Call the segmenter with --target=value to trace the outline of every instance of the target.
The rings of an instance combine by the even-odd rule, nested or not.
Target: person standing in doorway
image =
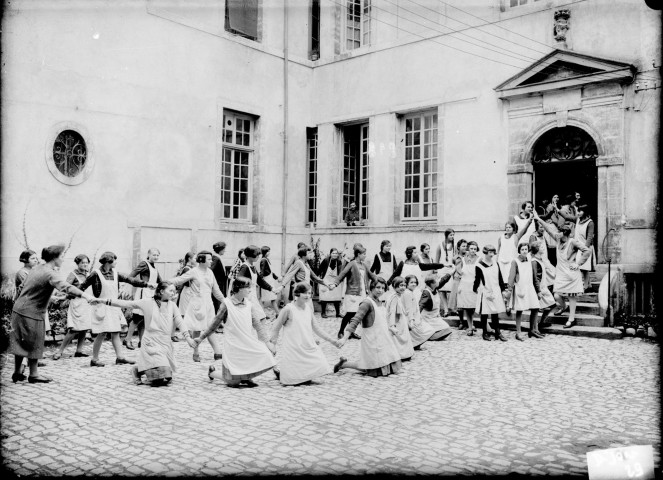
[[[160,251],[156,248],[149,248],[146,260],[139,263],[129,276],[138,278],[150,284],[156,285],[162,281],[160,275],[156,269],[155,262],[160,258]],[[124,344],[128,349],[132,350],[135,348],[132,342],[133,335],[136,328],[138,329],[139,337],[139,346],[144,332],[143,313],[142,309],[133,309],[132,315]],[[135,301],[152,298],[154,294],[154,289],[146,289],[138,287],[136,288],[133,296]]]

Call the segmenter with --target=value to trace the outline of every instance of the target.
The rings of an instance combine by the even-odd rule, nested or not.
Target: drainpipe
[[[283,38],[284,46],[284,68],[283,119],[283,170],[282,193],[282,230],[281,234],[282,238],[281,255],[281,270],[283,271],[286,259],[287,215],[287,190],[288,168],[288,160],[287,156],[288,138],[287,134],[288,130],[288,9],[288,0],[283,0],[284,13],[284,34]]]

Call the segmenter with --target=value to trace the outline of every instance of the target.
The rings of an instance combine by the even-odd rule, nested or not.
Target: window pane
[[[429,116],[425,116],[424,119],[424,128],[426,129],[430,129],[431,121],[431,117]]]
[[[413,138],[413,142],[415,145],[419,145],[421,143],[420,138],[420,132],[415,132]]]
[[[419,174],[420,172],[420,162],[413,162],[413,166],[414,174]]]
[[[421,128],[421,121],[420,117],[415,117],[413,123],[413,128],[416,130],[420,130]]]
[[[229,205],[225,205],[223,211],[223,217],[226,218],[230,218],[231,212],[231,208]]]
[[[412,215],[414,218],[419,217],[419,206],[420,205],[416,204],[412,206]]]
[[[408,218],[411,217],[411,207],[410,205],[406,205],[404,208],[404,217]]]
[[[407,175],[412,173],[412,162],[408,161],[405,165],[405,174]]]
[[[418,147],[413,147],[413,158],[415,159],[419,159],[420,157],[420,147],[416,146]]]
[[[410,176],[406,176],[405,181],[405,187],[406,189],[410,189],[412,186],[412,177]]]
[[[423,215],[424,217],[428,217],[429,215],[429,206],[426,204],[424,204],[423,209]]]
[[[410,132],[412,129],[412,119],[406,119],[406,125],[405,123],[406,128],[406,132]]]
[[[411,148],[407,148],[406,147],[405,152],[406,157],[405,155],[406,160],[411,160],[412,158],[412,150]]]

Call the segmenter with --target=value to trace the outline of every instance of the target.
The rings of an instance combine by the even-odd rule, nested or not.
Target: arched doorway
[[[598,156],[598,150],[596,144],[590,135],[580,128],[572,126],[550,129],[542,135],[536,142],[532,150],[532,162],[534,170],[534,201],[536,206],[541,205],[544,199],[550,201],[555,194],[559,195],[561,206],[566,195],[580,193],[583,202],[588,205],[590,214],[595,226],[594,246],[597,247],[597,224],[598,182],[596,160]]]

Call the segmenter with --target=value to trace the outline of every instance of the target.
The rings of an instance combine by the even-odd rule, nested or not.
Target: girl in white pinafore
[[[363,333],[360,343],[360,354],[357,362],[348,362],[343,356],[334,368],[335,372],[340,368],[352,368],[362,371],[369,376],[386,376],[399,372],[401,368],[401,357],[391,338],[392,334],[388,328],[386,307],[378,305],[379,298],[384,292],[386,285],[385,279],[379,278],[372,280],[370,286],[370,294],[362,302],[356,314],[346,329],[340,345],[344,344],[358,325],[363,322]],[[373,323],[369,324],[372,315]]]
[[[389,240],[382,240],[380,248],[380,252],[375,255],[374,261],[371,267],[371,271],[387,281],[391,278],[394,271],[394,266],[395,260],[394,256],[390,251],[392,245]],[[388,286],[385,292],[380,299],[382,302],[386,302],[388,298],[390,298],[393,292]],[[383,260],[382,257],[383,256],[388,259]]]
[[[180,329],[190,346],[195,346],[186,329],[178,307],[171,300],[176,291],[175,285],[168,282],[160,282],[151,298],[130,301],[110,300],[111,305],[123,308],[132,308],[138,311],[144,317],[145,329],[133,371],[136,384],[141,384],[141,376],[145,375],[149,383],[153,386],[167,385],[172,379],[172,374],[177,371],[174,356],[174,350],[171,338],[173,329],[176,327]]]
[[[184,321],[193,338],[197,337],[201,331],[205,331],[212,322],[215,316],[215,311],[211,296],[213,295],[217,300],[222,301],[224,297],[217,284],[211,268],[212,254],[208,251],[201,251],[197,255],[198,266],[191,269],[179,276],[168,280],[176,286],[189,282],[191,294],[184,315]],[[208,340],[214,352],[214,360],[222,359],[222,352],[215,336],[210,334]],[[197,345],[192,356],[194,362],[201,362]]]
[[[502,277],[505,281],[509,278],[511,263],[518,254],[517,247],[521,238],[526,232],[533,220],[531,216],[524,224],[523,229],[519,228],[514,219],[505,223],[505,233],[498,238],[497,247],[497,261]]]
[[[400,262],[387,283],[391,282],[396,276],[400,276],[406,278],[411,275],[417,276],[418,284],[416,290],[419,297],[424,287],[424,272],[434,271],[439,268],[443,268],[444,264],[431,262],[427,263],[421,262],[416,253],[416,246],[408,246],[405,250],[405,260]]]
[[[422,293],[422,297],[420,300],[419,305],[422,320],[428,323],[435,331],[434,335],[429,340],[445,340],[452,332],[448,323],[444,320],[440,314],[440,308],[441,302],[439,293],[437,290],[437,280],[433,275],[429,275],[425,280],[426,286],[424,290],[425,294]],[[423,304],[430,304],[429,308],[425,308]],[[429,296],[430,301],[426,300]]]
[[[457,307],[459,311],[461,322],[464,316],[467,320],[468,328],[467,336],[473,336],[476,330],[473,323],[473,318],[477,302],[477,295],[473,290],[473,286],[476,274],[476,264],[478,260],[478,244],[474,241],[468,242],[467,252],[465,256],[459,258],[459,269],[460,279],[458,284]]]
[[[275,345],[282,326],[283,328],[283,338],[280,351],[281,355],[275,374],[283,385],[298,385],[333,372],[323,352],[314,339],[313,332],[328,342],[336,346],[341,344],[329,336],[317,326],[309,299],[311,295],[311,287],[309,283],[300,282],[295,285],[293,295],[295,300],[283,308],[273,328],[271,342]]]
[[[487,323],[488,315],[491,315],[491,320],[496,340],[508,341],[501,333],[498,314],[506,311],[505,304],[503,299],[502,292],[507,288],[501,276],[500,268],[494,260],[496,250],[494,246],[490,245],[483,246],[484,257],[477,262],[473,290],[477,295],[477,301],[476,310],[480,316],[483,333],[482,338],[487,341],[491,341],[488,331]]]
[[[529,246],[527,243],[522,243],[518,246],[519,254],[512,262],[508,285],[508,292],[512,293],[510,301],[513,309],[516,313],[516,340],[524,341],[521,330],[522,315],[525,310],[530,310],[530,338],[534,336],[543,338],[539,335],[533,335],[532,331],[538,331],[537,324],[538,313],[540,306],[537,289],[539,288],[538,282],[535,283],[531,261],[528,256]]]
[[[434,328],[427,322],[422,320],[419,305],[420,296],[417,292],[418,280],[416,276],[412,275],[405,278],[406,289],[403,294],[402,299],[405,312],[408,319],[408,324],[413,346],[415,350],[420,348],[422,344],[429,340],[436,332]],[[395,278],[393,283],[395,284]]]
[[[535,331],[541,335],[540,328],[545,326],[545,322],[552,309],[557,304],[549,288],[549,280],[550,276],[548,273],[552,268],[553,272],[552,278],[554,282],[554,268],[543,256],[542,250],[547,248],[538,244],[533,244],[530,248],[531,261],[540,275],[540,296],[539,298],[540,308],[542,312],[540,320]]]
[[[387,301],[387,318],[390,329],[393,335],[392,339],[401,357],[402,361],[410,360],[414,353],[414,348],[409,329],[409,324],[404,305],[402,302],[402,296],[406,288],[404,277],[395,277],[392,283],[394,291]]]
[[[332,303],[335,309],[336,317],[341,317],[340,311],[340,307],[345,287],[345,281],[332,290],[330,290],[324,285],[319,285],[319,299],[321,306],[321,318],[327,318],[327,304]],[[335,248],[331,248],[329,256],[322,261],[318,274],[326,284],[336,284],[336,278],[342,269],[342,260],[339,251]]]

